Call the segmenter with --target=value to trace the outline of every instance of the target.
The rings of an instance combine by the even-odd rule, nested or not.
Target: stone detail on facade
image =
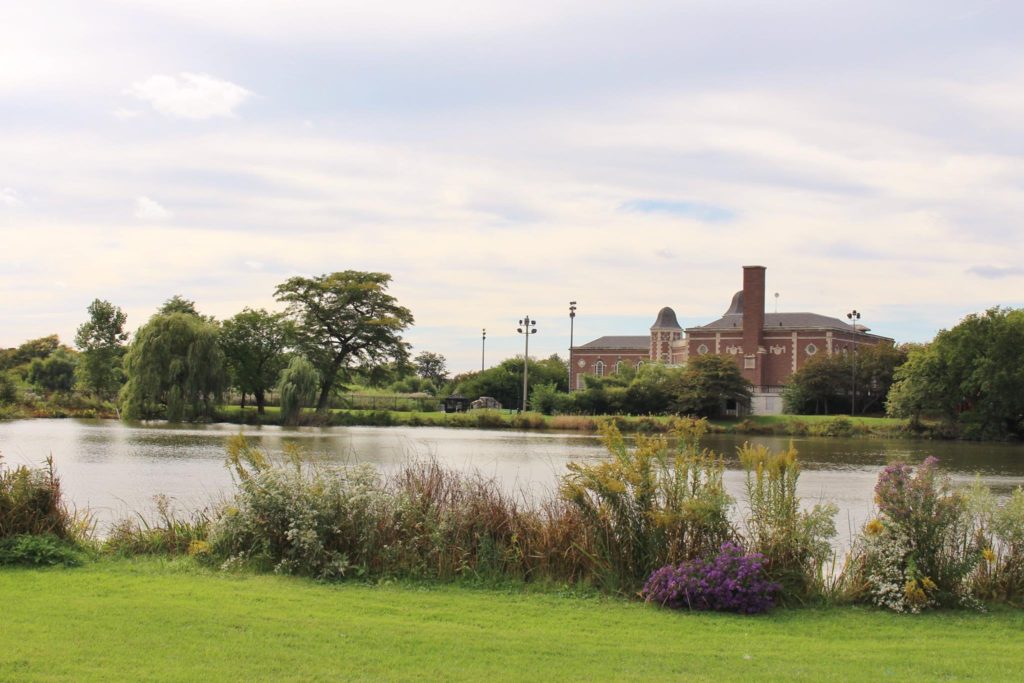
[[[816,354],[818,350],[818,348],[814,343],[810,343],[805,346],[805,351],[807,355],[812,356]]]
[[[743,352],[742,346],[731,345],[726,347],[726,352],[731,355],[735,355],[739,354]]]
[[[775,355],[783,355],[786,351],[786,347],[783,345],[774,345],[770,347],[770,352]]]

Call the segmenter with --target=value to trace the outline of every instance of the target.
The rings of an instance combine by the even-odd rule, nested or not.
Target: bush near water
[[[707,424],[702,420],[676,420],[671,441],[663,435],[641,435],[629,446],[612,422],[601,427],[610,458],[597,463],[572,463],[556,494],[534,502],[504,492],[494,480],[453,472],[432,461],[414,462],[385,475],[368,466],[338,467],[309,462],[296,450],[273,458],[240,435],[230,439],[227,459],[236,481],[235,491],[222,504],[184,518],[176,514],[167,498],[160,499],[155,523],[140,517],[116,524],[106,541],[91,544],[119,554],[189,554],[205,564],[226,569],[248,568],[323,579],[408,579],[587,586],[613,595],[636,596],[667,607],[757,612],[774,605],[865,603],[897,611],[916,612],[935,607],[977,607],[987,603],[1021,605],[1024,600],[1024,489],[1000,501],[979,483],[965,491],[953,489],[932,458],[916,468],[896,463],[882,471],[876,489],[877,513],[857,536],[847,558],[835,558],[829,541],[834,534],[834,505],[807,506],[795,495],[801,467],[794,448],[777,453],[760,446],[742,446],[739,456],[746,472],[746,496],[740,509],[722,486],[723,460],[699,445]],[[81,548],[84,527],[68,514],[60,499],[59,482],[49,466],[41,470],[0,468],[0,560],[7,563],[66,564],[49,540]]]

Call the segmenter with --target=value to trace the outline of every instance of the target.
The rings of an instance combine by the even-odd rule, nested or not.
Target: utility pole
[[[523,375],[523,381],[522,404],[521,411],[525,413],[527,409],[528,389],[528,362],[529,356],[528,352],[530,335],[537,332],[535,320],[531,320],[528,315],[519,321],[520,328],[517,328],[517,332],[525,336],[524,366]]]
[[[572,355],[573,345],[574,319],[576,315],[577,305],[577,301],[569,301],[570,332],[569,366],[568,381],[568,391],[572,391],[573,353]]]
[[[485,368],[485,352],[486,334],[486,330],[484,327],[482,330],[482,337],[481,360],[481,372],[483,372]]]
[[[854,331],[852,369],[852,379],[851,384],[852,388],[851,395],[851,416],[856,415],[856,375],[857,353],[857,345],[858,323],[862,314],[855,309],[847,314],[847,318],[851,321]]]

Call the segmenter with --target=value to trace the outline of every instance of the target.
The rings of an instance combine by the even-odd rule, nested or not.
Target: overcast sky
[[[673,306],[684,325],[704,324],[724,312],[747,264],[767,266],[768,310],[805,310],[840,317],[855,307],[872,331],[904,341],[924,341],[970,312],[1024,303],[1024,3],[920,1],[511,1],[372,2],[237,0],[35,1],[4,4],[0,24],[0,348],[55,332],[69,343],[92,298],[108,299],[126,310],[133,331],[174,293],[195,300],[202,312],[225,319],[247,306],[275,309],[274,287],[289,277],[349,269],[385,271],[393,276],[392,292],[417,318],[407,337],[416,349],[443,353],[454,371],[479,368],[481,328],[487,328],[487,365],[523,350],[515,322],[527,313],[539,322],[530,355],[564,354],[569,342],[568,301],[577,299],[576,343],[607,334],[645,334],[661,306]]]

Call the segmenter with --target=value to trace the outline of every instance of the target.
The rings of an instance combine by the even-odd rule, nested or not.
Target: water
[[[210,506],[232,489],[232,479],[224,465],[225,441],[240,431],[274,454],[286,443],[298,443],[310,457],[336,463],[368,462],[386,471],[416,458],[431,457],[449,467],[493,478],[506,490],[534,498],[552,494],[569,461],[595,461],[608,456],[595,436],[580,434],[395,427],[292,428],[207,425],[130,424],[103,420],[38,420],[0,422],[0,451],[8,465],[40,465],[51,453],[69,500],[79,509],[90,509],[102,531],[114,519],[136,514],[152,515],[154,495],[166,494],[181,512]],[[899,460],[914,464],[934,454],[956,483],[968,484],[977,476],[1001,496],[1024,484],[1024,445],[862,439],[793,438],[802,464],[799,492],[807,503],[832,501],[840,508],[836,521],[841,545],[871,514],[873,489],[879,471],[888,463]],[[726,487],[742,502],[744,477],[734,453],[744,439],[779,449],[788,447],[790,438],[710,435],[703,444],[727,456]]]

